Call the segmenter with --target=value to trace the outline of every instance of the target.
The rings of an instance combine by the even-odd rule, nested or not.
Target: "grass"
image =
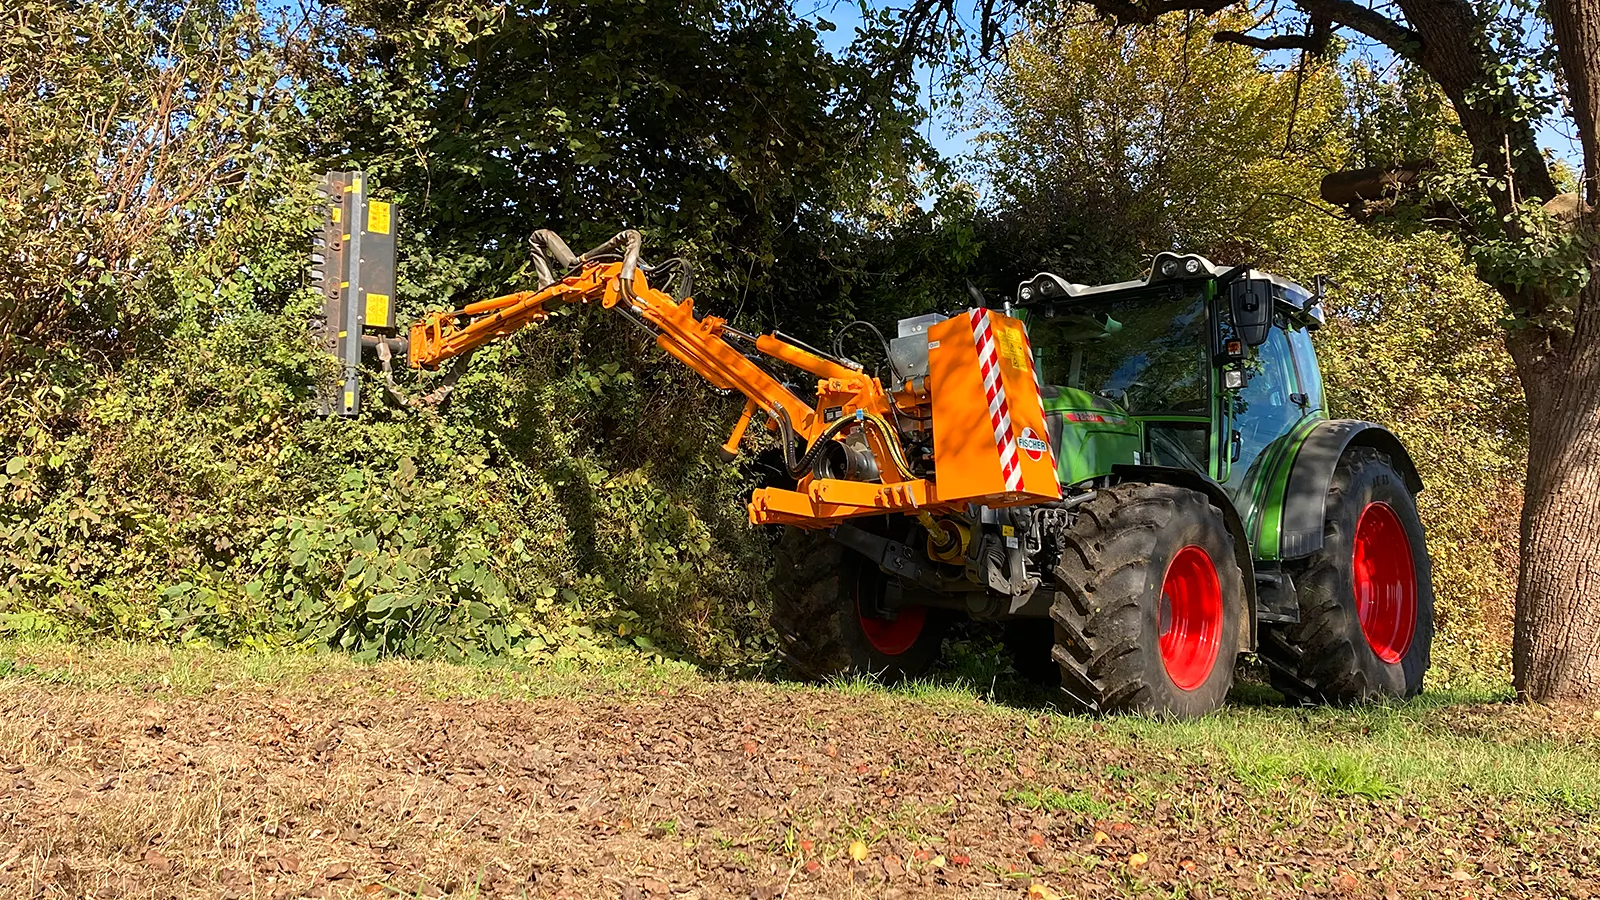
[[[931,727],[950,729],[928,737],[955,747],[963,742],[961,716],[998,717],[1033,741],[1091,741],[1103,746],[1134,745],[1159,752],[1171,771],[1220,771],[1246,790],[1335,798],[1443,798],[1466,791],[1488,802],[1512,801],[1586,813],[1600,811],[1600,720],[1589,712],[1545,710],[1508,704],[1504,692],[1429,693],[1411,702],[1350,709],[1303,709],[1276,705],[1265,688],[1246,686],[1224,710],[1201,720],[1175,723],[1128,717],[1097,720],[1060,714],[1043,705],[1037,695],[996,673],[967,671],[886,688],[863,678],[817,686],[747,681],[734,689],[753,692],[832,691],[889,716],[906,703],[952,716]],[[402,660],[363,665],[341,655],[232,652],[105,643],[87,646],[0,639],[0,680],[90,690],[141,690],[191,697],[250,685],[328,696],[406,692],[442,699],[632,698],[714,689],[713,680],[686,665],[648,662],[622,653],[597,662],[479,667]],[[1105,802],[1087,793],[1046,784],[1014,792],[1007,800],[1026,809],[1104,815]],[[1096,775],[1120,792],[1160,788],[1160,773],[1109,767]],[[1017,746],[973,750],[1002,754],[1007,765],[1019,757]]]
[[[124,688],[157,689],[175,696],[198,696],[245,685],[269,685],[288,689],[357,688],[383,692],[401,684],[437,699],[523,699],[601,695],[635,696],[683,688],[706,680],[689,664],[653,661],[620,652],[594,663],[559,658],[533,666],[515,663],[477,666],[403,660],[362,663],[342,654],[221,651],[203,647],[170,648],[112,642],[81,644],[0,638],[0,679],[11,678],[96,690]]]
[[[1195,722],[1158,723],[1137,719],[1118,719],[1104,725],[1108,732],[1193,755],[1198,747],[1229,765],[1241,782],[1264,791],[1298,780],[1331,797],[1445,796],[1464,789],[1489,797],[1541,802],[1586,812],[1600,811],[1600,722],[1575,711],[1565,733],[1548,731],[1539,712],[1480,695],[1430,694],[1411,702],[1350,709],[1307,709],[1236,706]],[[1082,720],[1062,719],[1057,733],[1081,733],[1085,726]],[[1466,728],[1460,713],[1469,710],[1485,722]]]
[[[1008,802],[1034,811],[1079,813],[1093,819],[1100,819],[1109,816],[1113,809],[1110,804],[1082,791],[1064,792],[1058,789],[1046,787],[1037,789],[1015,789],[1007,792],[1003,798]]]

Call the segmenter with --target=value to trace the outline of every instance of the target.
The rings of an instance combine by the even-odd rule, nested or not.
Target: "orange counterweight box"
[[[966,500],[996,507],[1036,503],[1061,498],[1055,462],[1047,437],[1042,403],[1026,333],[1022,321],[989,309],[972,309],[928,328],[929,386],[933,412],[934,468],[939,499],[945,502]]]

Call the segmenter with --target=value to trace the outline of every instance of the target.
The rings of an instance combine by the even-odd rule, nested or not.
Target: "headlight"
[[[1191,257],[1184,261],[1184,270],[1189,276],[1198,275],[1201,271],[1201,264],[1199,259]]]
[[[1178,270],[1178,264],[1176,260],[1170,258],[1163,261],[1161,267],[1161,274],[1165,277],[1172,277],[1176,275]]]
[[[1022,301],[1028,301],[1032,299],[1034,295],[1034,291],[1031,285],[1022,285],[1019,291],[1019,296]]]

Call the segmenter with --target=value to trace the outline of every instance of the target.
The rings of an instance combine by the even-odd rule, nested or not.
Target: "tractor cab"
[[[1319,295],[1289,280],[1244,266],[1221,267],[1198,255],[1164,253],[1157,256],[1145,278],[1093,287],[1044,272],[1018,286],[1015,304],[1027,326],[1062,484],[1083,483],[1129,463],[1191,470],[1222,486],[1256,537],[1265,503],[1264,490],[1290,453],[1298,435],[1326,417],[1321,378],[1309,334],[1324,322]]]

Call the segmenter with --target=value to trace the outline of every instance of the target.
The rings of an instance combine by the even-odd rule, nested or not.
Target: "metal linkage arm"
[[[510,335],[526,326],[544,321],[552,307],[604,298],[608,289],[615,291],[614,278],[621,264],[587,267],[579,273],[536,291],[524,291],[472,303],[454,311],[430,313],[410,326],[409,361],[412,368],[436,369],[445,361],[471,352],[490,342]]]
[[[545,320],[556,305],[600,301],[605,308],[616,308],[654,335],[657,345],[717,387],[740,391],[752,406],[778,421],[792,434],[809,442],[819,429],[812,403],[798,396],[729,343],[733,339],[750,345],[757,351],[822,378],[858,381],[867,378],[859,371],[770,335],[751,336],[732,328],[719,317],[695,318],[692,297],[679,301],[648,283],[649,267],[639,261],[640,235],[629,230],[579,256],[552,232],[540,231],[534,235],[534,261],[542,284],[539,290],[520,292],[473,303],[457,310],[431,313],[410,327],[409,357],[412,368],[437,369],[441,363]],[[570,273],[558,279],[548,264],[552,261]],[[748,416],[741,417],[740,434],[748,423]]]

